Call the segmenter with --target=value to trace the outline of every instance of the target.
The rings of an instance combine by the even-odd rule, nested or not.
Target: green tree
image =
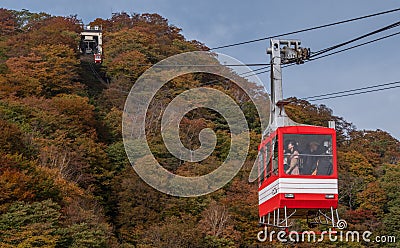
[[[400,164],[395,165],[386,165],[384,168],[384,174],[380,180],[382,187],[386,193],[387,201],[384,208],[385,214],[383,218],[384,228],[384,233],[387,235],[395,235],[397,240],[400,238],[400,231],[398,227],[400,212],[400,186],[398,182],[398,179],[400,175]]]
[[[8,211],[0,216],[0,244],[5,245],[15,245],[19,247],[55,247],[59,237],[56,233],[60,214],[59,212],[60,206],[49,199],[41,202],[35,202],[31,204],[22,202],[16,202],[8,208]]]

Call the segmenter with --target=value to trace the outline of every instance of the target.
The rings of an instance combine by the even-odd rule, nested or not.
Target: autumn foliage
[[[221,165],[229,150],[230,134],[226,120],[217,112],[205,109],[192,110],[181,121],[181,139],[185,146],[192,149],[199,148],[198,133],[205,128],[213,128],[217,137],[217,148],[207,160],[196,163],[183,162],[170,154],[163,143],[160,133],[160,115],[172,98],[187,89],[202,86],[211,81],[207,86],[219,89],[234,98],[244,112],[250,128],[251,150],[243,170],[226,186],[212,194],[195,198],[177,198],[160,193],[141,180],[130,165],[122,143],[121,124],[124,102],[133,84],[144,71],[156,62],[178,53],[209,49],[199,42],[186,40],[179,28],[169,24],[168,20],[157,14],[140,14],[114,13],[110,19],[95,19],[90,25],[101,25],[104,32],[104,63],[94,67],[103,79],[101,83],[90,69],[90,63],[77,49],[82,28],[76,16],[62,17],[38,13],[0,9],[0,247],[258,247],[257,185],[248,183],[247,177],[256,156],[257,146],[261,136],[259,117],[245,93],[232,83],[209,75],[185,75],[171,81],[157,93],[149,109],[146,131],[152,152],[166,169],[181,175],[189,176],[206,174]],[[292,98],[292,103],[287,106],[287,112],[296,122],[325,126],[329,120],[336,120],[338,135],[339,194],[340,212],[348,222],[350,229],[372,231],[377,234],[399,235],[400,197],[400,143],[383,130],[357,130],[352,124],[337,116],[326,106]]]

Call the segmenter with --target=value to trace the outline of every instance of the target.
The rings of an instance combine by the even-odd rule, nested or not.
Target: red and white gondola
[[[94,56],[94,63],[102,63],[102,57],[101,53],[95,53]]]
[[[284,107],[285,103],[282,98],[281,63],[301,63],[302,59],[307,58],[307,50],[299,47],[300,41],[293,41],[271,40],[271,48],[267,50],[271,57],[271,118],[269,127],[264,133],[262,141],[258,148],[258,184],[260,224],[282,228],[288,228],[291,224],[289,219],[296,218],[306,219],[310,225],[321,224],[327,224],[335,228],[343,228],[347,225],[345,221],[340,219],[337,209],[338,205],[338,175],[336,155],[336,132],[332,121],[329,127],[309,126],[296,123],[285,114]],[[281,50],[281,44],[285,46]]]

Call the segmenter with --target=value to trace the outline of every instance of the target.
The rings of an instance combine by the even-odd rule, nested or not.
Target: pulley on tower
[[[300,47],[301,42],[297,40],[270,40],[273,41],[273,46],[269,48],[268,47],[267,53],[269,54],[273,54],[272,50],[279,50],[280,52],[281,64],[289,64],[293,63],[300,64],[304,63],[304,60],[306,60],[310,58],[310,49],[308,48],[304,48]],[[281,45],[285,45],[281,48],[280,47]]]

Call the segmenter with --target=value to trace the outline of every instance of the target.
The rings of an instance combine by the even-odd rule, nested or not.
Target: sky
[[[172,0],[88,0],[84,1],[70,0],[0,0],[0,7],[19,10],[26,9],[32,12],[44,12],[54,15],[68,16],[77,14],[86,24],[99,17],[105,19],[110,18],[113,12],[142,13],[157,13],[168,19],[170,23],[182,29],[182,34],[189,40],[196,39],[211,48],[288,32],[375,13],[400,7],[400,2],[393,0],[378,1],[374,0],[332,0],[316,1],[312,0],[282,1],[259,0],[249,1],[208,0],[196,1]],[[284,97],[294,96],[299,98],[375,85],[400,81],[400,34],[391,38],[312,62],[283,69],[283,89]],[[354,124],[358,130],[384,130],[400,140],[400,107],[399,100],[400,88],[388,90],[360,95],[313,102],[319,104],[323,104],[332,109],[334,114]],[[400,12],[393,13],[327,28],[288,36],[283,38],[301,40],[303,46],[315,51],[343,42],[393,23],[400,20]],[[223,49],[215,50],[233,57],[244,63],[269,63],[269,57],[266,53],[269,40]],[[400,31],[400,26],[373,37],[374,38]],[[265,84],[269,84],[269,73],[258,75]]]

